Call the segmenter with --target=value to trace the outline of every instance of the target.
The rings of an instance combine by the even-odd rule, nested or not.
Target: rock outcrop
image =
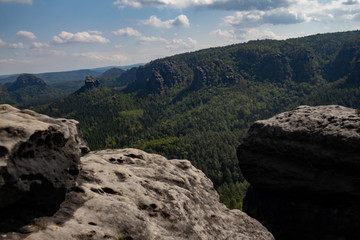
[[[258,121],[249,129],[247,137],[238,149],[238,156],[241,170],[245,177],[252,185],[247,194],[244,208],[247,213],[261,222],[273,233],[276,239],[356,239],[360,233],[360,115],[353,109],[332,105],[315,107],[303,106],[293,111],[283,113],[266,120]]]
[[[21,225],[17,224],[15,229],[0,227],[0,236],[2,240],[13,239],[41,240],[56,239],[142,239],[244,239],[248,240],[274,239],[272,235],[258,222],[239,210],[229,210],[221,203],[211,181],[199,170],[192,166],[188,160],[169,160],[159,155],[146,153],[135,149],[121,149],[90,152],[81,158],[81,169],[78,175],[75,186],[68,190],[60,206],[56,212],[45,216],[37,216],[28,223]],[[41,145],[40,150],[34,150],[34,158],[39,155],[38,160],[34,162],[31,154],[12,154],[9,149],[13,149],[16,144],[10,145],[12,137],[7,133],[1,132],[2,154],[2,166],[1,177],[6,167],[5,162],[13,162],[17,156],[17,169],[13,169],[14,174],[20,173],[30,168],[40,167],[39,171],[45,171],[52,177],[54,170],[58,173],[63,165],[63,159],[57,155],[61,146],[56,145],[57,139],[61,139],[60,145],[69,144],[71,140],[64,141],[54,130],[64,128],[68,125],[76,125],[76,121],[63,119],[58,120],[39,115],[27,110],[21,111],[5,106],[3,111],[14,116],[11,121],[15,122],[12,132],[24,132],[24,136],[31,135],[36,124],[39,133],[34,135],[43,137],[20,140],[24,147],[33,149],[37,145]],[[40,165],[45,160],[52,162],[59,161],[59,169]],[[69,131],[64,136],[77,138],[76,132]],[[74,145],[74,155],[79,156],[81,148]],[[59,174],[58,179],[59,184],[67,180]],[[55,153],[39,151],[51,147]],[[7,210],[9,216],[18,209],[12,208]],[[0,196],[6,196],[2,193],[7,188],[0,187]],[[35,117],[47,120],[34,123]],[[8,218],[9,226],[12,222],[12,218]],[[1,118],[2,123],[4,118],[2,113]],[[53,123],[49,128],[49,121]],[[54,140],[49,143],[48,138]],[[24,179],[30,181],[31,177]]]
[[[85,79],[85,83],[84,88],[89,90],[91,89],[98,88],[100,86],[100,82],[96,79],[91,76],[87,76]]]
[[[54,119],[44,115],[38,114],[29,110],[19,110],[9,105],[0,105],[0,219],[0,231],[7,227],[8,224],[16,227],[17,224],[23,224],[29,216],[33,214],[38,215],[46,214],[59,207],[60,202],[63,201],[66,192],[75,186],[75,181],[79,172],[80,156],[89,149],[79,135],[77,128],[77,122],[73,120],[61,119]],[[41,210],[37,212],[33,212],[34,209]],[[10,209],[15,210],[12,214]]]

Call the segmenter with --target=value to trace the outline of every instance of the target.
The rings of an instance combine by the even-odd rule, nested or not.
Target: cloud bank
[[[153,27],[160,28],[164,28],[183,27],[190,27],[190,23],[189,20],[186,15],[180,15],[173,19],[165,21],[161,21],[160,19],[153,15],[148,20],[144,20],[139,23],[146,25],[149,25]]]
[[[197,41],[190,38],[186,40],[180,39],[175,39],[169,40],[165,38],[161,37],[151,36],[144,36],[139,32],[135,29],[128,27],[126,28],[119,29],[117,30],[112,32],[113,34],[117,36],[130,37],[136,37],[136,39],[137,43],[141,44],[160,43],[165,44],[166,48],[171,50],[176,49],[183,48],[187,48],[189,49],[194,47],[197,43]],[[142,23],[151,25],[155,27],[163,27],[170,28],[168,24],[172,25],[177,24],[176,21],[181,18],[182,15],[181,15],[170,22],[172,23],[160,22],[155,22],[155,24],[153,19],[151,23]],[[114,47],[118,49],[123,47],[122,45],[117,45]],[[152,19],[150,16],[150,20]]]
[[[107,39],[98,34],[93,34],[89,32],[79,32],[74,34],[69,32],[63,31],[58,35],[53,37],[53,43],[55,44],[59,44],[78,43],[108,43],[111,42]]]
[[[128,27],[126,28],[119,29],[117,30],[112,32],[114,35],[119,36],[131,36],[140,37],[141,35],[138,31],[132,28]]]
[[[305,22],[306,18],[304,14],[297,12],[281,9],[282,10],[270,11],[258,11],[260,10],[248,11],[236,12],[234,15],[225,17],[224,19],[224,23],[232,26],[238,28],[248,28],[257,27],[264,24],[280,25],[281,24],[293,24]]]
[[[34,42],[31,46],[31,48],[45,48],[50,47],[50,44],[48,43]]]
[[[136,8],[147,7],[168,8],[181,9],[190,7],[197,8],[202,8],[224,10],[232,10],[230,11],[239,10],[248,10],[253,9],[264,10],[288,6],[291,2],[291,0],[234,0],[177,0],[150,0],[117,0],[112,3],[117,6],[121,9],[127,7],[132,7]]]
[[[85,58],[93,61],[100,62],[119,62],[124,61],[128,58],[126,56],[119,54],[106,53],[92,52],[87,52],[85,53],[78,53],[72,54],[72,56],[77,57]]]
[[[16,36],[26,39],[33,40],[37,39],[37,38],[34,33],[27,31],[20,30],[22,31],[18,31],[16,34]]]

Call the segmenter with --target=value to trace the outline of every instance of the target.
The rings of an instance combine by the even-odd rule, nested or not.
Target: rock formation
[[[90,76],[87,76],[85,79],[85,84],[84,88],[89,90],[90,89],[98,88],[100,86],[100,82],[96,79]]]
[[[19,110],[8,105],[0,105],[0,218],[0,232],[9,224],[15,226],[18,224],[23,224],[29,216],[33,214],[38,215],[46,214],[57,208],[60,202],[64,199],[66,191],[70,190],[75,185],[75,181],[79,171],[79,165],[81,154],[87,151],[87,146],[79,136],[77,128],[77,122],[73,120],[59,119],[54,119],[44,115],[38,114],[29,110]],[[11,209],[16,211],[12,213],[7,211]],[[33,212],[34,209],[41,210],[37,212]]]
[[[360,233],[360,115],[353,109],[332,105],[315,107],[303,106],[293,111],[283,113],[266,120],[258,121],[249,129],[247,137],[238,149],[238,156],[241,170],[245,177],[252,185],[247,194],[244,208],[247,213],[261,222],[273,233],[276,239],[356,239]]]
[[[22,225],[17,224],[15,229],[11,229],[12,218],[8,218],[8,228],[0,227],[0,238],[5,240],[10,239],[44,240],[53,239],[142,239],[250,239],[274,239],[272,235],[258,222],[239,210],[229,210],[221,203],[211,181],[199,170],[192,166],[188,160],[168,160],[160,155],[150,154],[134,149],[93,151],[81,158],[81,169],[78,175],[75,186],[67,190],[66,195],[55,213],[39,216]],[[19,140],[21,147],[28,149],[32,148],[34,153],[22,151],[27,154],[12,154],[15,145],[20,145],[12,142],[12,136],[6,131],[1,133],[2,170],[1,177],[3,177],[3,169],[17,158],[17,168],[12,170],[14,175],[19,174],[26,170],[40,167],[39,172],[43,171],[54,177],[61,169],[65,160],[58,155],[62,145],[68,145],[73,139],[77,139],[79,146],[73,145],[74,150],[73,155],[79,156],[82,143],[76,134],[75,128],[63,133],[64,139],[54,129],[61,129],[71,125],[76,126],[76,121],[61,119],[57,120],[26,110],[20,111],[9,106],[2,106],[1,123],[3,123],[4,113],[12,115],[11,119],[14,123],[11,133],[17,133],[21,136],[34,136]],[[40,164],[46,160],[52,163],[59,160],[59,169],[54,169]],[[66,182],[68,178],[58,175],[56,183]],[[9,216],[18,209],[12,208],[7,211]],[[0,187],[0,196],[4,196],[5,187]],[[70,178],[79,172],[69,171]],[[76,161],[70,157],[69,161],[76,165]],[[34,118],[47,120],[35,122]],[[31,181],[32,177],[26,177],[25,181]],[[52,177],[44,176],[39,181]],[[32,133],[34,128],[39,133]],[[42,149],[53,149],[54,153],[49,150]],[[34,158],[38,161],[29,160]],[[37,149],[38,144],[41,148]],[[28,189],[19,189],[23,191]]]

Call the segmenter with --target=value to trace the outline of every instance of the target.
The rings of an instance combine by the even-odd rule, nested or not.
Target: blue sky
[[[148,62],[155,59],[180,53],[243,42],[255,39],[284,39],[320,33],[355,30],[360,28],[360,0],[0,0],[0,75],[25,72],[34,73],[80,69],[115,65],[117,66]]]

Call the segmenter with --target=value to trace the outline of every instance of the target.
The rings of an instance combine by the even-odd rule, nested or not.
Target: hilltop
[[[0,92],[0,103],[8,103],[15,104],[13,103],[23,104],[27,104],[42,103],[55,100],[65,96],[65,93],[59,89],[57,89],[47,84],[40,78],[34,75],[30,74],[23,74],[19,75],[16,81],[12,83],[8,83],[2,86],[2,88],[0,84],[1,91]]]

